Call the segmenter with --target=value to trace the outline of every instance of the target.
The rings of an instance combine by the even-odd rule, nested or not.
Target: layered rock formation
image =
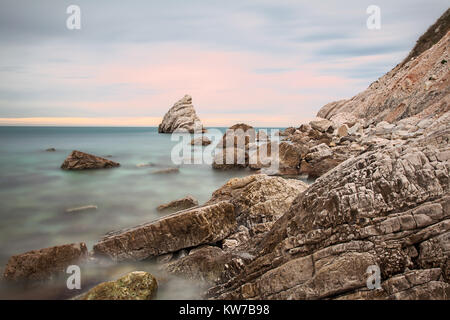
[[[100,169],[118,167],[121,165],[116,162],[100,157],[86,153],[80,151],[74,150],[65,160],[61,166],[62,169],[69,170],[75,170],[96,169]]]
[[[233,206],[226,202],[219,202],[219,203],[194,209],[178,212],[160,219],[154,222],[149,223],[132,228],[109,233],[100,241],[93,246],[94,255],[107,257],[115,261],[134,260],[140,260],[168,253],[175,252],[184,248],[194,247],[199,245],[217,242],[225,238],[233,232],[236,227],[236,221]]]
[[[278,220],[268,234],[258,246],[258,255],[249,262],[236,278],[210,291],[211,295],[220,298],[267,299],[308,299],[331,298],[429,298],[448,299],[450,294],[448,280],[450,221],[450,196],[449,192],[450,148],[448,144],[450,137],[450,116],[448,112],[445,117],[437,120],[424,137],[413,139],[406,145],[382,147],[375,151],[370,151],[346,161],[324,175],[295,199],[288,212]],[[381,271],[382,284],[380,289],[371,292],[367,287],[368,271],[369,266],[378,266]]]
[[[70,244],[30,251],[25,253],[13,256],[10,258],[3,274],[4,279],[10,281],[46,280],[60,273],[65,273],[66,269],[69,265],[78,264],[87,259],[87,246],[83,243],[78,243],[74,244]]]
[[[398,65],[385,75],[370,85],[368,89],[348,100],[343,100],[327,104],[319,111],[318,116],[329,119],[341,113],[347,113],[370,123],[376,124],[382,121],[386,121],[392,123],[405,118],[420,114],[420,117],[444,112],[448,110],[450,89],[448,71],[450,31],[450,8],[419,40],[416,46],[404,62]]]
[[[165,114],[161,123],[158,128],[158,132],[160,133],[187,132],[185,133],[203,132],[204,130],[200,120],[196,113],[193,105],[192,104],[192,97],[186,94],[183,98],[176,102],[172,108]]]

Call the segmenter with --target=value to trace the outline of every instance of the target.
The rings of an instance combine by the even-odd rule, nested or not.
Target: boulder
[[[207,137],[205,136],[201,136],[203,137],[200,137],[192,139],[190,144],[193,145],[198,145],[205,146],[211,144],[211,140]]]
[[[187,132],[185,133],[203,132],[204,130],[200,120],[196,113],[193,105],[192,104],[192,97],[186,94],[183,98],[176,102],[172,108],[166,113],[161,123],[158,127],[158,132],[160,133]]]
[[[342,125],[338,128],[337,135],[341,138],[348,135],[348,126],[345,124]]]
[[[115,261],[133,260],[135,261],[157,256],[187,248],[198,246],[203,244],[214,243],[224,239],[234,231],[236,227],[236,219],[233,205],[227,202],[220,202],[215,204],[178,212],[164,217],[158,220],[131,228],[109,233],[93,247],[94,255],[107,257]]]
[[[100,157],[86,153],[80,151],[74,150],[65,160],[61,166],[62,169],[69,170],[75,170],[96,169],[111,168],[120,166],[120,164],[116,162]]]
[[[126,275],[115,281],[111,281],[102,283],[89,290],[88,292],[79,297],[79,300],[151,300],[156,294],[158,286],[157,281],[154,276],[149,273],[142,271],[134,271]]]
[[[61,273],[65,273],[66,269],[69,265],[78,264],[86,260],[88,252],[86,245],[83,243],[74,243],[36,250],[13,256],[9,260],[5,268],[3,276],[5,280],[12,281],[43,280],[47,280]]]
[[[299,144],[294,144],[287,142],[281,142],[278,149],[279,153],[279,174],[284,175],[295,175],[299,173],[301,160],[305,153],[306,153],[307,147],[303,145]]]
[[[206,203],[209,204],[226,200],[233,204],[235,211],[238,224],[250,228],[257,224],[270,222],[274,222],[285,213],[288,205],[292,202],[294,197],[307,189],[308,185],[299,180],[293,179],[284,179],[280,177],[273,177],[262,174],[258,174],[239,178],[234,178],[229,180],[225,185],[213,192],[212,198]]]
[[[161,212],[174,212],[186,209],[193,207],[198,206],[198,200],[191,196],[187,196],[185,197],[180,199],[174,200],[166,204],[161,205],[157,207],[157,210]]]
[[[334,129],[332,121],[326,119],[322,119],[320,120],[315,120],[310,122],[309,124],[311,127],[312,128],[320,132],[325,133],[325,132],[332,133]]]

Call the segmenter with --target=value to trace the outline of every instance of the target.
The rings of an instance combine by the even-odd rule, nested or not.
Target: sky
[[[167,0],[163,1],[73,0],[0,0],[0,125],[125,126],[157,126],[168,109],[186,94],[190,94],[197,113],[205,126],[228,126],[240,122],[261,127],[279,127],[294,126],[314,118],[318,110],[328,102],[353,97],[405,58],[418,38],[448,7],[448,0],[369,0],[331,1],[270,0]],[[369,5],[377,5],[381,11],[381,29],[369,30],[366,24],[369,15],[365,11]],[[81,11],[81,29],[69,30],[65,23],[70,16],[66,11],[70,5],[78,5]]]

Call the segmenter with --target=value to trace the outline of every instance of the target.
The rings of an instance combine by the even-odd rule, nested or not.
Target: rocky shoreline
[[[250,168],[255,174],[240,178],[234,178],[212,193],[212,197],[202,205],[190,197],[161,206],[161,210],[176,211],[155,221],[107,234],[88,252],[85,243],[73,244],[38,250],[11,257],[2,277],[7,281],[25,281],[44,280],[83,260],[109,259],[113,262],[150,260],[156,261],[170,273],[208,283],[203,296],[210,299],[450,299],[450,109],[449,60],[450,32],[446,23],[450,15],[448,11],[429,29],[441,35],[425,46],[423,36],[406,60],[375,82],[365,91],[350,99],[327,104],[318,113],[318,119],[280,132],[278,171],[269,173],[261,163],[251,164],[248,160],[261,144],[254,143],[270,140],[246,124],[236,124],[230,130],[243,130],[245,146],[242,152],[245,161],[235,165],[212,163],[213,169]],[[158,285],[151,275],[137,272],[129,275],[117,283],[102,283],[81,298],[88,299],[136,299],[127,288],[138,286],[143,299],[152,299]],[[194,124],[200,121],[193,110],[190,96],[185,96],[166,114],[159,132],[195,132]],[[106,159],[74,151],[62,165],[63,169],[113,168],[120,165]],[[380,286],[373,288],[368,287],[368,270],[375,266],[380,272]],[[301,175],[318,179],[309,186],[298,179],[287,179],[285,175]],[[235,146],[222,149],[218,159],[235,150]],[[209,143],[202,139],[192,144],[205,145]],[[223,137],[223,141],[231,138],[228,132]]]

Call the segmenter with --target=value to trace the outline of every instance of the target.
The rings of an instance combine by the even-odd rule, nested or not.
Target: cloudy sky
[[[0,124],[67,125],[157,125],[166,111],[185,94],[191,94],[197,113],[207,126],[227,126],[241,121],[257,126],[284,126],[295,125],[315,116],[320,107],[329,102],[353,96],[400,62],[408,53],[417,39],[448,7],[448,0],[369,0],[333,1],[267,0],[168,0],[162,1],[64,0],[0,0]],[[70,30],[66,27],[67,7],[74,4],[81,8],[81,30]],[[368,5],[378,5],[381,9],[381,30],[369,30],[366,25]]]

